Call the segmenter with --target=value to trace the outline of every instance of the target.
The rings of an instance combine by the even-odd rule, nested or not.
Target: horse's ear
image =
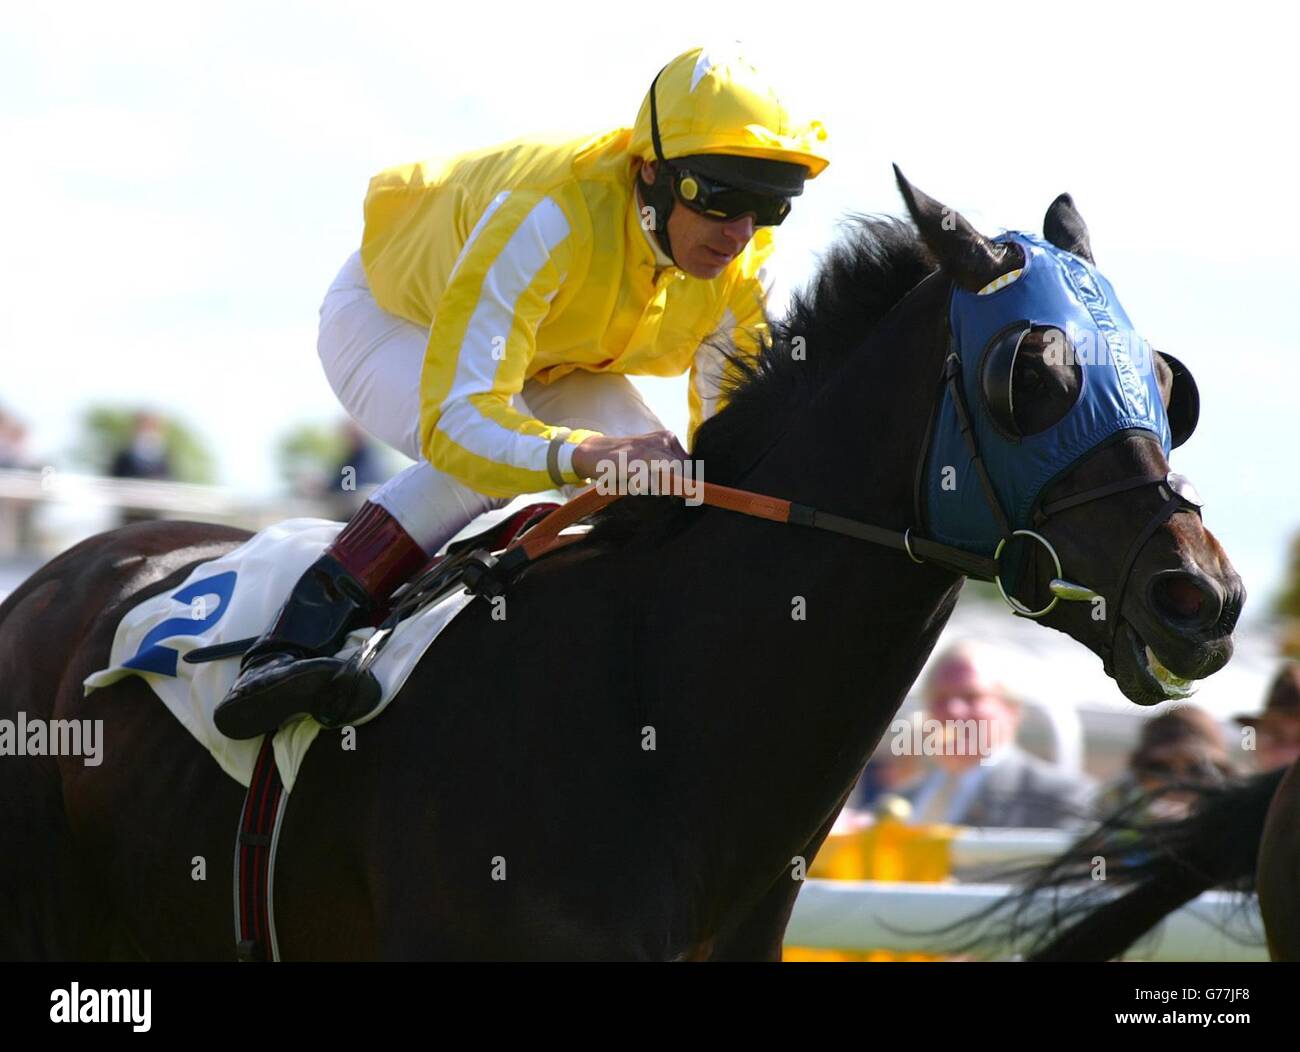
[[[1072,253],[1095,265],[1091,250],[1089,232],[1069,193],[1062,193],[1050,205],[1045,215],[1043,226],[1045,238],[1052,244],[1059,248]]]
[[[1003,274],[1024,265],[1024,257],[1019,245],[996,243],[980,234],[961,215],[914,187],[894,164],[896,180],[910,214],[927,246],[940,262],[942,268],[962,288],[971,292],[978,292]]]

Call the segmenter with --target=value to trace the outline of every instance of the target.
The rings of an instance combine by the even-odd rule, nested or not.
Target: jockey
[[[440,160],[404,165],[378,173],[369,184],[361,249],[346,261],[321,305],[318,350],[326,376],[349,415],[369,432],[417,462],[379,488],[296,585],[271,627],[244,656],[239,677],[215,713],[218,728],[233,738],[255,737],[304,712],[330,724],[363,686],[336,675],[346,664],[333,656],[350,631],[370,622],[378,606],[474,517],[519,495],[559,486],[568,494],[612,463],[640,470],[686,460],[687,454],[641,399],[626,375],[674,376],[690,371],[688,445],[700,423],[716,409],[730,365],[708,340],[721,331],[743,355],[756,353],[766,329],[766,261],[773,248],[772,234],[805,182],[827,167],[820,121],[795,127],[773,90],[743,57],[696,48],[675,58],[655,76],[633,126],[563,143],[522,139]]]

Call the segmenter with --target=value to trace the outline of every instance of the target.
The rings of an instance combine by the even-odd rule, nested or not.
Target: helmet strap
[[[669,173],[662,166],[656,174],[656,180],[654,184],[647,183],[638,169],[637,184],[640,190],[643,203],[652,209],[653,217],[652,232],[662,251],[677,265],[669,238],[668,227],[668,218],[675,204]]]
[[[650,109],[652,142],[657,163],[656,178],[653,184],[646,182],[639,164],[637,171],[637,181],[644,203],[651,207],[653,214],[653,234],[666,255],[677,264],[669,238],[668,221],[675,204],[675,195],[673,191],[671,166],[663,155],[657,120],[657,109],[655,87],[662,68],[652,82],[650,89]]]

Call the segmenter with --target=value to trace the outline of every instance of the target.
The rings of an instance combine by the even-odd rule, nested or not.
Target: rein
[[[979,447],[961,383],[962,363],[947,310],[944,322],[948,345],[942,376],[958,418],[959,427],[984,497],[998,524],[1001,539],[991,557],[913,534],[911,527],[899,532],[777,497],[705,482],[700,484],[702,504],[778,523],[814,528],[901,551],[917,564],[931,563],[959,575],[996,584],[1001,597],[1016,615],[1032,619],[1044,618],[1060,601],[1087,602],[1104,599],[1105,592],[1065,579],[1060,558],[1051,542],[1037,530],[1013,528],[997,495]],[[1133,539],[1125,553],[1115,585],[1105,663],[1110,666],[1122,618],[1119,614],[1135,562],[1148,539],[1177,511],[1202,509],[1188,480],[1174,472],[1154,472],[1107,483],[1046,503],[1034,511],[1032,524],[1041,528],[1054,514],[1122,492],[1157,484],[1164,502]],[[622,493],[600,493],[593,485],[516,538],[498,558],[480,551],[469,588],[499,595],[514,576],[533,561],[582,539],[582,534],[561,535],[562,531],[619,499]],[[1027,537],[1043,547],[1052,562],[1051,601],[1033,611],[1009,593],[1003,583],[1000,559],[1007,545],[1017,536]],[[915,471],[918,479],[924,471],[931,441],[926,435]]]
[[[948,347],[941,378],[957,414],[960,431],[986,501],[1002,535],[991,557],[921,536],[856,520],[775,496],[701,481],[699,498],[704,505],[776,523],[822,530],[896,550],[920,565],[929,563],[959,575],[996,584],[1001,597],[1015,615],[1033,619],[1046,617],[1060,601],[1080,602],[1107,601],[1103,591],[1065,579],[1059,555],[1049,540],[1037,530],[1014,528],[998,497],[978,443],[962,383],[962,362],[948,309],[943,325]],[[447,561],[408,588],[388,619],[353,658],[364,669],[370,665],[400,619],[427,606],[461,584],[470,593],[493,597],[502,595],[528,564],[584,539],[582,533],[561,533],[626,495],[614,492],[601,493],[594,484],[514,538],[499,555],[480,548]],[[1138,532],[1125,553],[1115,584],[1104,664],[1110,668],[1122,618],[1119,613],[1137,557],[1158,528],[1180,509],[1200,512],[1200,502],[1188,480],[1172,471],[1132,477],[1100,485],[1039,506],[1033,513],[1033,525],[1040,528],[1056,513],[1125,491],[1158,484],[1164,503]],[[1054,570],[1048,586],[1052,599],[1035,611],[1009,593],[1003,582],[1000,561],[1006,546],[1017,536],[1030,538],[1045,549]],[[918,481],[923,477],[932,439],[929,433],[923,441],[914,474]],[[685,497],[679,490],[680,476],[673,472],[670,496]]]
[[[997,572],[996,560],[923,538],[912,536],[910,528],[903,531],[892,530],[822,511],[811,506],[767,495],[706,482],[700,484],[702,504],[778,523],[816,528],[891,548],[905,553],[915,562],[936,562],[964,575],[992,581]],[[581,492],[572,500],[551,513],[511,543],[495,565],[504,573],[512,574],[528,563],[581,539],[581,535],[560,536],[560,532],[621,498],[624,494],[599,492],[594,486]]]

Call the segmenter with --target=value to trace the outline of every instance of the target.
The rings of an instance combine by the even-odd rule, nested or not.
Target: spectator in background
[[[912,805],[914,823],[939,822],[970,826],[1033,828],[1058,828],[1082,823],[1087,818],[1095,785],[1087,778],[1074,776],[1016,746],[1015,741],[1022,714],[1022,699],[1014,692],[999,654],[971,643],[959,643],[938,655],[923,683],[924,718],[945,728],[945,748],[934,758],[934,770],[904,793]],[[988,745],[977,752],[963,747],[959,737],[972,726],[976,731],[976,741]],[[923,725],[933,730],[937,725],[929,721]]]
[[[1098,811],[1103,816],[1112,814],[1147,793],[1176,785],[1204,786],[1220,783],[1235,773],[1221,728],[1208,713],[1196,706],[1182,704],[1144,721],[1138,743],[1130,757],[1127,771],[1114,783],[1105,789],[1099,798]],[[1147,808],[1148,818],[1181,818],[1194,796],[1171,790],[1156,797]]]
[[[882,805],[892,814],[900,813],[893,805],[895,801],[902,800],[906,803],[906,793],[915,787],[929,773],[922,756],[914,752],[897,752],[891,747],[895,736],[897,720],[870,758],[847,800],[846,809],[869,812]],[[906,718],[913,728],[913,739],[922,732],[923,713],[916,711]],[[902,813],[910,812],[910,804],[906,804]]]
[[[34,526],[35,501],[15,498],[0,498],[0,556],[8,556],[18,552],[29,551],[37,547]],[[37,466],[27,451],[27,429],[20,419],[0,407],[0,470],[37,470]]]
[[[158,416],[146,411],[136,414],[132,436],[127,444],[116,453],[110,465],[108,474],[115,478],[136,479],[171,480],[174,476],[162,421]]]
[[[345,450],[330,479],[328,495],[333,506],[332,515],[347,521],[362,506],[372,488],[386,481],[389,476],[375,443],[359,425],[349,418],[342,426]]]
[[[174,474],[162,420],[156,415],[147,411],[141,411],[135,415],[132,434],[126,445],[117,451],[110,464],[108,474],[115,479],[173,480]],[[119,515],[119,525],[124,526],[129,524],[156,520],[160,516],[152,510],[122,506]]]
[[[1290,765],[1300,758],[1300,662],[1286,661],[1273,680],[1262,715],[1240,715],[1234,718],[1239,725],[1255,729],[1256,764],[1260,771],[1267,771]]]
[[[27,451],[27,430],[25,425],[15,416],[0,408],[0,469],[22,469],[31,470],[35,467]]]

